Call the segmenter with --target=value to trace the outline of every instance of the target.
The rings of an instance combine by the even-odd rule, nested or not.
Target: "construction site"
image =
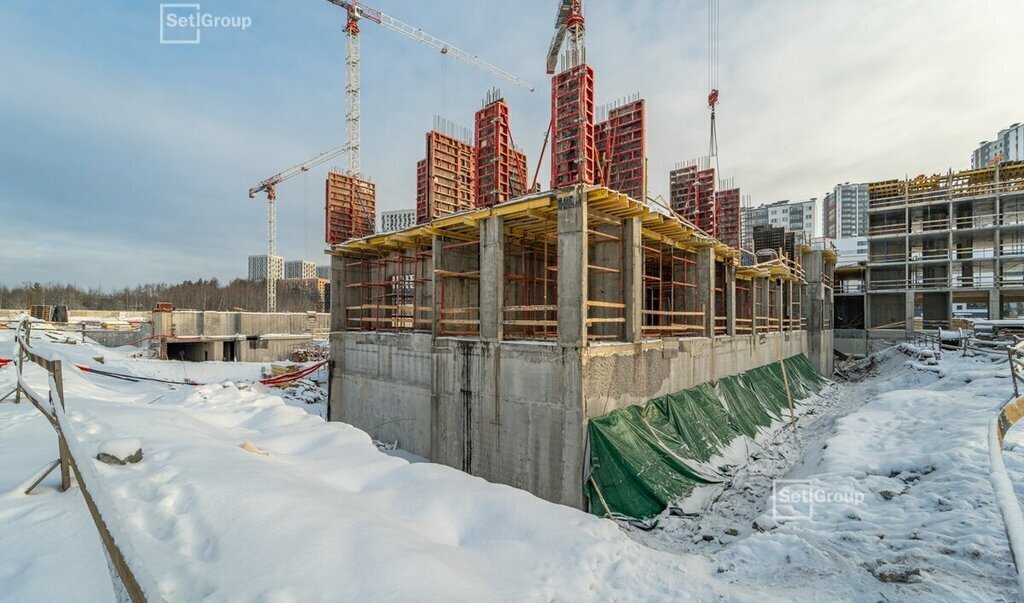
[[[497,91],[489,92],[475,118],[475,134],[439,117],[426,137],[426,157],[417,164],[416,226],[373,236],[351,231],[342,241],[331,239],[331,417],[367,431],[374,439],[398,442],[413,454],[528,491],[548,500],[604,514],[626,510],[598,505],[592,497],[595,478],[587,475],[590,422],[618,410],[795,358],[806,359],[818,374],[832,374],[832,272],[837,255],[826,243],[770,241],[759,257],[739,248],[740,190],[717,179],[717,158],[710,157],[681,166],[670,174],[670,201],[647,197],[646,101],[637,94],[596,109],[594,68],[586,63],[581,3],[562,3],[548,59],[551,82],[550,189],[542,192],[536,178],[526,187],[526,156],[513,145],[509,107]],[[331,217],[332,206],[342,212],[354,204],[328,204],[328,224],[359,222],[354,215]],[[713,135],[718,91],[709,96]]]

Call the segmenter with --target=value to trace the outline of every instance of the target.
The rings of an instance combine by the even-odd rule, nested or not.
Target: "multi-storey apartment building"
[[[988,318],[1001,318],[1005,312],[1016,311],[1024,301],[1024,162],[1005,162],[996,166],[910,179],[875,182],[868,185],[868,256],[864,287],[866,291],[864,314],[867,328],[894,328],[903,329],[949,327],[954,303],[988,307]]]
[[[381,213],[381,227],[379,232],[393,232],[414,226],[416,223],[416,212],[412,209],[405,209],[401,210],[387,211]]]
[[[1004,161],[1024,161],[1024,123],[1016,123],[998,132],[994,141],[982,141],[972,154],[972,169],[989,167]]]
[[[315,262],[304,260],[294,260],[284,262],[284,279],[316,279],[316,266]]]
[[[248,259],[248,278],[252,281],[261,281],[267,279],[268,269],[267,255],[251,255]],[[270,270],[277,280],[284,277],[284,259],[280,256],[273,256],[270,261]]]

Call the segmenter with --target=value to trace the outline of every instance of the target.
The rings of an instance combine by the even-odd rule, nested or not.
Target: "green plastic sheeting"
[[[785,418],[789,407],[782,367],[776,362],[733,376],[651,400],[641,406],[628,406],[591,420],[588,425],[590,472],[585,485],[590,512],[596,515],[643,519],[658,515],[669,505],[688,496],[696,486],[721,482],[720,476],[706,464],[739,436],[753,437],[777,420]],[[802,353],[785,360],[786,375],[794,403],[821,389],[824,381]]]

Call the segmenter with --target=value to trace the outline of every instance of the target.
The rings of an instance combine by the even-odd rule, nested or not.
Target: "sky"
[[[146,0],[2,0],[0,15],[0,283],[61,282],[108,289],[143,283],[246,276],[248,255],[266,251],[266,201],[248,198],[247,189],[263,179],[345,142],[344,11],[324,0],[202,0],[202,13],[250,18],[251,27],[204,29],[200,45],[160,45],[160,4]],[[973,148],[1013,122],[1024,121],[1024,81],[1016,64],[1024,52],[1024,3],[1017,0],[720,0],[720,103],[717,113],[720,168],[755,203],[824,196],[837,183],[897,178],[967,168]],[[377,212],[415,206],[415,162],[424,155],[424,137],[436,114],[468,127],[489,88],[500,87],[510,105],[514,141],[525,150],[533,172],[550,116],[550,83],[543,66],[558,2],[554,0],[375,0],[373,6],[517,75],[536,86],[534,93],[514,87],[369,22],[362,27],[362,162],[364,174],[377,184]],[[638,0],[586,3],[588,60],[595,70],[598,106],[637,92],[648,101],[649,194],[667,194],[668,171],[676,164],[708,153],[707,0]],[[323,264],[323,194],[325,174],[340,158],[278,186],[278,250],[287,259],[307,258]],[[546,186],[550,172],[545,156],[539,181]]]

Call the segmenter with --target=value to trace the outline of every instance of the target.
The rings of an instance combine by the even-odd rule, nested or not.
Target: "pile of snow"
[[[119,467],[92,462],[140,562],[168,600],[684,600],[1014,600],[1014,568],[988,474],[988,422],[1012,391],[1006,363],[904,346],[888,350],[846,369],[855,382],[831,389],[810,403],[794,428],[750,451],[755,460],[731,476],[731,488],[716,494],[704,519],[666,517],[654,532],[623,531],[617,524],[434,464],[410,462],[382,452],[364,432],[285,403],[283,391],[254,384],[262,365],[139,361],[108,352],[107,365],[139,374],[180,378],[183,369],[211,384],[202,387],[119,381],[66,370],[67,413],[83,451],[93,455],[108,441],[132,437],[146,444],[144,462]],[[113,599],[103,552],[79,493],[56,494],[53,475],[30,497],[21,493],[31,473],[56,457],[53,431],[30,405],[0,404],[0,593],[17,600]],[[1024,439],[1012,430],[1005,443],[1006,470],[1013,484],[1024,484]],[[38,344],[87,363],[95,345]],[[33,387],[45,391],[46,375],[36,368],[26,375]],[[0,370],[0,394],[13,386],[13,370]],[[0,356],[9,356],[11,333],[0,331]],[[801,480],[773,489],[772,478]],[[53,580],[52,567],[61,567],[63,580]]]

